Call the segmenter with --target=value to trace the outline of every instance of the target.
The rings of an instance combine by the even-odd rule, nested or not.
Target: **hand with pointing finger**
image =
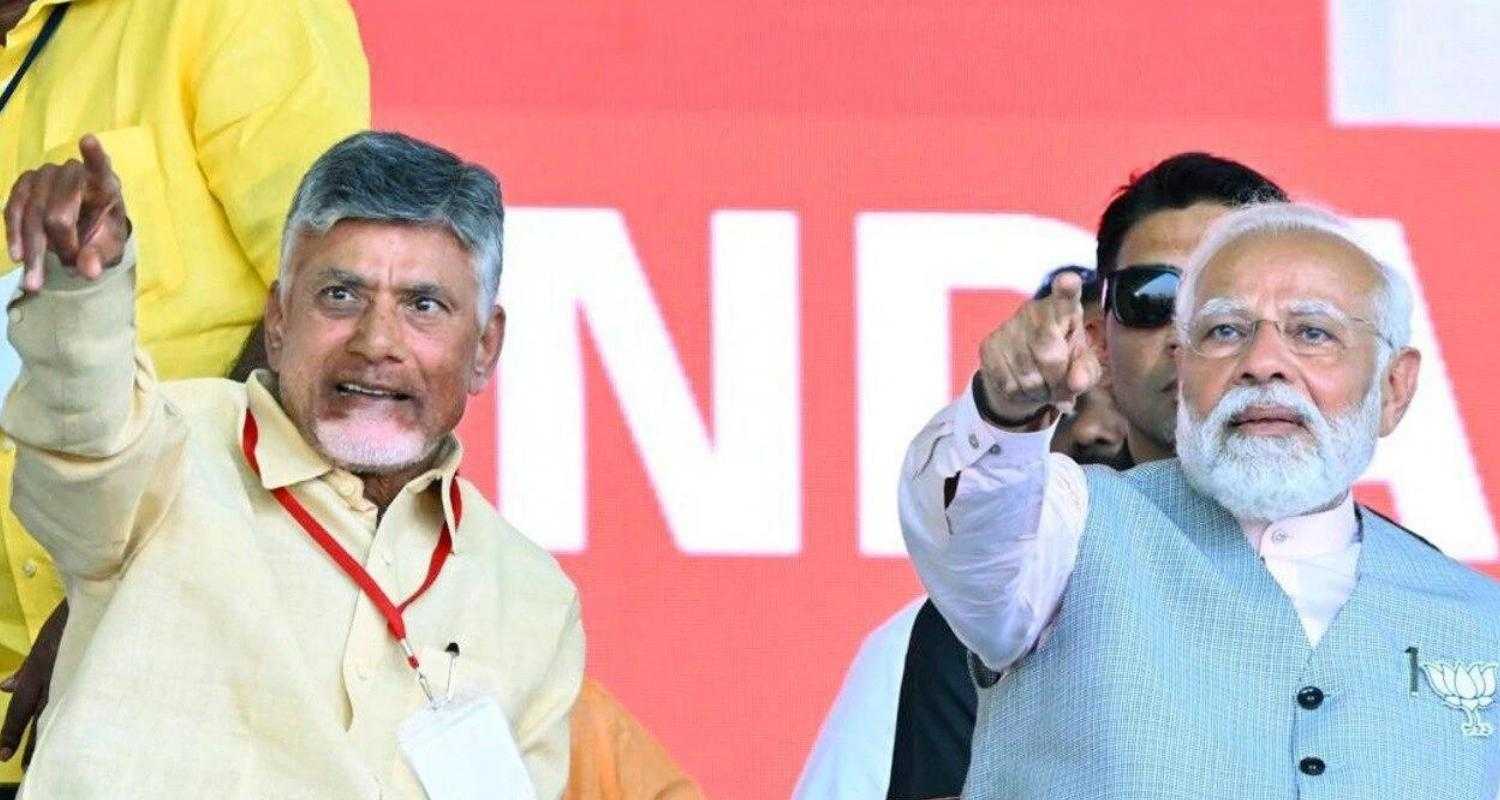
[[[62,165],[48,164],[22,174],[14,185],[4,209],[7,249],[11,260],[22,265],[24,272],[21,287],[29,293],[42,289],[45,253],[51,252],[82,277],[93,280],[121,260],[130,228],[121,192],[121,184],[97,138],[89,134],[79,144],[82,160],[70,160]]]
[[[985,338],[980,349],[980,379],[988,410],[1004,421],[1014,421],[1018,425],[1028,422],[1046,407],[1065,407],[1100,380],[1102,368],[1084,329],[1084,317],[1081,299],[1082,281],[1076,274],[1064,273],[1054,279],[1051,293],[1045,298],[1028,302],[1010,319]]]

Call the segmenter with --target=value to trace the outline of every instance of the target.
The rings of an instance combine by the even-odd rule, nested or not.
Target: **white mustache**
[[[1320,445],[1327,440],[1330,424],[1311,399],[1283,383],[1272,383],[1250,386],[1237,386],[1225,393],[1209,414],[1203,425],[1222,440],[1230,433],[1229,424],[1233,418],[1253,407],[1276,406],[1292,410],[1301,418]]]

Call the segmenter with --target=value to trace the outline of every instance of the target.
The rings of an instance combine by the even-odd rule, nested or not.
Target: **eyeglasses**
[[[1325,313],[1298,313],[1281,320],[1257,318],[1234,314],[1209,314],[1194,320],[1188,329],[1189,347],[1197,355],[1210,359],[1232,358],[1241,355],[1254,340],[1262,323],[1274,326],[1288,349],[1298,356],[1312,358],[1328,358],[1340,355],[1351,346],[1357,331],[1364,329],[1383,341],[1390,342],[1371,321],[1356,317]]]
[[[1131,265],[1108,276],[1106,291],[1106,302],[1115,319],[1123,326],[1142,329],[1159,328],[1171,323],[1180,276],[1177,268],[1162,264]]]

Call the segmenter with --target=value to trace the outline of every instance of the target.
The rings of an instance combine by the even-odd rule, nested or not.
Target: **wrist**
[[[1059,414],[1057,407],[1051,404],[1042,404],[1034,409],[1017,411],[1010,409],[997,409],[991,401],[981,372],[976,371],[971,382],[971,393],[980,417],[991,425],[1014,432],[1035,432],[1050,426],[1057,418]]]

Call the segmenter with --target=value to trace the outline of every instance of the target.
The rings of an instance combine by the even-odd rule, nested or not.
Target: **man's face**
[[[273,288],[266,315],[268,359],[278,378],[280,402],[308,442],[330,462],[360,474],[391,474],[424,464],[461,418],[468,395],[482,391],[498,357],[504,329],[504,313],[495,306],[480,329],[476,307],[478,290],[470,253],[443,227],[347,220],[337,223],[325,234],[306,233],[292,250],[292,282],[284,302]]]
[[[1140,329],[1123,326],[1110,314],[1106,314],[1101,344],[1113,399],[1129,427],[1132,455],[1140,462],[1172,455],[1176,412],[1176,368],[1173,355],[1176,347],[1170,324],[1156,329]],[[1210,224],[1229,210],[1227,206],[1210,202],[1201,202],[1183,209],[1164,210],[1148,215],[1131,227],[1122,241],[1116,261],[1117,271],[1136,265],[1166,265],[1181,269]]]
[[[1312,510],[1341,496],[1369,463],[1376,438],[1392,430],[1404,412],[1415,386],[1418,355],[1408,348],[1393,355],[1389,368],[1377,375],[1381,352],[1375,304],[1382,284],[1379,270],[1360,251],[1331,235],[1314,232],[1252,234],[1228,245],[1203,268],[1190,309],[1177,309],[1188,317],[1190,339],[1198,345],[1178,351],[1182,403],[1178,449],[1188,473],[1238,515],[1271,520]],[[1214,341],[1236,341],[1235,352],[1216,354]]]

